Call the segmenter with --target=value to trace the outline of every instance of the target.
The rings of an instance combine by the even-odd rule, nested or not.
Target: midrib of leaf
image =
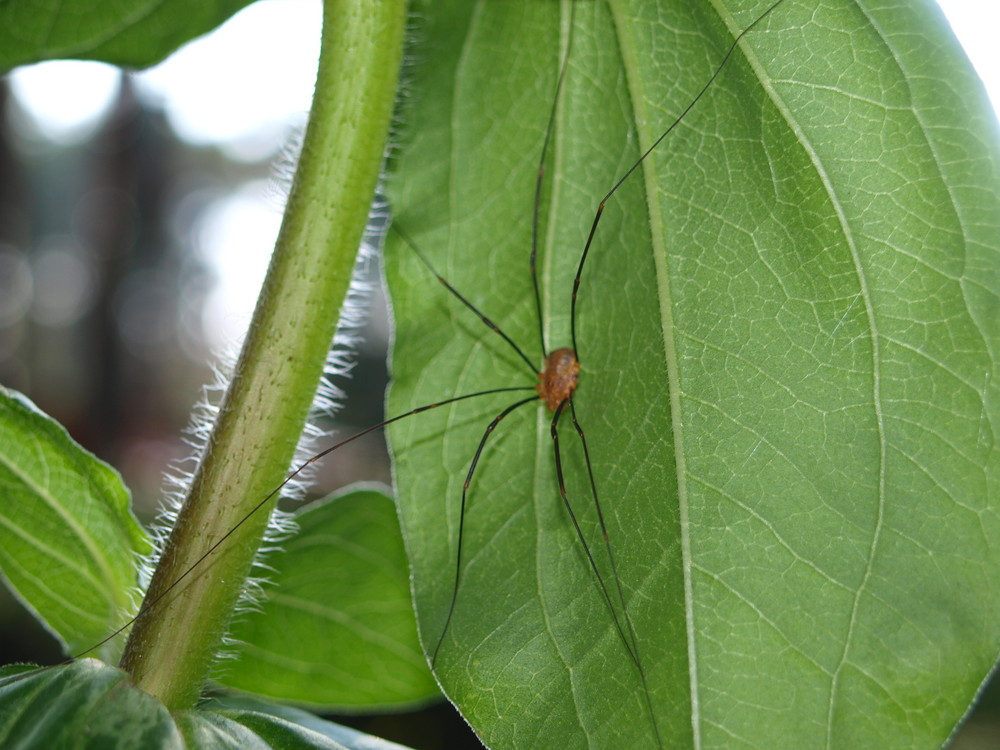
[[[660,302],[661,329],[673,438],[681,539],[681,554],[685,609],[692,737],[692,747],[701,748],[698,663],[695,639],[696,625],[694,620],[691,545],[687,482],[683,436],[684,432],[680,399],[681,390],[676,345],[674,338],[673,305],[670,287],[670,275],[666,262],[667,250],[661,212],[650,210],[648,214]],[[645,106],[646,98],[639,89],[641,79],[637,71],[643,62],[637,52],[631,35],[627,33],[628,23],[626,12],[618,2],[611,2],[609,6],[613,17],[634,113],[632,118],[639,136],[640,150],[645,153],[662,131],[653,133],[650,114]],[[646,160],[635,178],[644,182],[646,196],[655,196],[662,177],[657,171],[653,160]]]
[[[835,185],[802,125],[775,87],[768,70],[755,51],[751,33],[740,41],[734,54],[751,67],[761,91],[782,115],[789,131],[795,134],[797,142],[808,155],[835,211],[852,258],[868,321],[872,351],[872,402],[877,424],[879,452],[877,513],[864,574],[856,590],[839,665],[831,676],[827,721],[827,746],[831,743],[838,678],[851,646],[858,609],[872,571],[881,534],[886,493],[885,483],[886,443],[883,412],[881,404],[879,337],[873,301],[857,245]],[[660,299],[661,327],[664,343],[666,380],[670,395],[676,465],[677,493],[681,522],[682,570],[685,590],[693,739],[694,747],[701,747],[700,692],[692,575],[693,561],[685,453],[681,377],[675,335],[686,335],[676,329],[673,314],[674,303],[671,291],[671,272],[667,264],[668,252],[661,212],[652,210],[649,217]],[[639,135],[641,150],[645,151],[662,132],[662,123],[649,127],[653,120],[644,104],[647,100],[638,71],[642,63],[628,32],[628,19],[620,3],[612,0],[611,4],[635,114],[633,118]],[[646,160],[641,169],[647,195],[655,196],[670,177],[659,172],[655,160]],[[744,30],[720,0],[712,0],[711,5],[734,39]],[[739,64],[735,58],[725,64]]]

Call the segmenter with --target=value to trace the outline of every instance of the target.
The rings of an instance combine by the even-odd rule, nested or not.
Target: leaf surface
[[[121,625],[131,610],[138,590],[138,566],[141,556],[150,552],[149,540],[129,509],[130,496],[117,472],[77,445],[59,424],[50,419],[22,395],[0,388],[0,571],[16,595],[74,655],[96,644]],[[112,641],[100,649],[103,657],[111,661],[122,644]]]
[[[748,34],[702,100],[609,200],[583,273],[576,318],[581,381],[576,400],[648,691],[618,632],[558,494],[548,412],[528,404],[504,418],[487,442],[472,482],[463,528],[460,591],[435,667],[445,689],[490,747],[657,747],[653,723],[663,746],[939,747],[968,707],[1000,649],[1000,497],[995,440],[1000,303],[999,134],[980,85],[931,3],[786,0]],[[575,4],[570,62],[545,171],[537,266],[547,347],[568,346],[572,281],[598,202],[706,84],[736,36],[768,7],[764,2],[437,3],[425,20],[408,118],[412,128],[391,183],[394,218],[452,284],[540,364],[540,345],[529,273],[533,188],[549,110]],[[515,393],[447,405],[395,425],[390,431],[422,639],[431,653],[444,628],[454,586],[463,482],[483,431]],[[390,415],[470,391],[538,382],[516,354],[438,285],[398,236],[390,243],[388,272],[396,323]],[[560,439],[567,492],[613,600],[616,579],[596,522],[579,441],[565,416]]]
[[[129,684],[126,673],[89,658],[71,663],[27,672],[17,666],[0,669],[0,742],[5,747],[144,748],[150,750],[197,750],[201,748],[282,748],[286,750],[398,750],[402,747],[320,719],[307,713],[248,699],[209,701],[195,709],[172,714],[153,697]]]
[[[379,709],[425,701],[439,694],[417,640],[410,591],[407,563],[393,504],[384,493],[368,488],[314,503],[292,517],[299,530],[265,559],[272,571],[259,610],[240,615],[229,632],[236,645],[238,659],[220,664],[220,681],[231,687],[285,701],[342,710]]]
[[[141,68],[156,64],[185,43],[214,29],[247,4],[250,0],[131,0],[95,3],[84,0],[8,0],[0,5],[0,70],[7,70],[18,65],[56,59],[79,59],[100,61],[123,66]]]

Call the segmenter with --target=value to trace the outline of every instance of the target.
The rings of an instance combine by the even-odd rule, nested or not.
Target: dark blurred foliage
[[[125,74],[112,113],[86,143],[68,146],[26,136],[13,120],[24,117],[0,79],[0,383],[25,393],[44,411],[62,423],[78,442],[120,471],[132,492],[136,513],[146,523],[156,514],[164,469],[189,453],[183,439],[193,406],[213,379],[211,365],[218,356],[210,350],[202,310],[214,280],[194,249],[194,228],[210,199],[232,192],[249,181],[270,178],[271,162],[249,164],[230,161],[216,148],[193,148],[177,139],[159,111],[146,108]],[[345,393],[343,409],[320,426],[344,435],[380,421],[386,377],[385,299],[378,293],[350,375],[335,382]],[[421,711],[394,715],[341,717],[343,722],[417,748],[481,747],[463,721],[446,702]],[[57,662],[64,657],[57,643],[5,589],[0,586],[0,648],[3,661]],[[377,433],[348,453],[344,450],[322,464],[315,483],[317,495],[358,480],[390,481],[383,437]]]

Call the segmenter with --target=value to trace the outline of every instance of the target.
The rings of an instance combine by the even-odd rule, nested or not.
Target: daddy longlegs
[[[523,210],[521,224],[529,224],[533,252],[546,235],[547,252],[531,255],[532,275],[524,274],[520,285],[510,279],[524,267],[516,266],[498,286],[510,296],[501,328],[523,345],[537,335],[543,354],[551,352],[548,342],[570,340],[583,368],[579,405],[570,397],[554,417],[538,409],[535,441],[518,451],[524,428],[515,424],[493,437],[490,431],[522,405],[518,400],[502,411],[486,407],[473,419],[455,409],[429,420],[398,425],[389,435],[409,447],[396,457],[397,486],[414,488],[408,503],[406,489],[400,489],[400,511],[413,565],[415,595],[425,643],[439,665],[452,671],[443,686],[475,726],[477,710],[498,721],[536,705],[538,715],[562,710],[577,716],[584,735],[598,747],[617,743],[645,746],[663,745],[659,724],[665,712],[648,677],[653,668],[684,685],[688,675],[656,654],[656,638],[637,637],[636,607],[650,620],[650,601],[682,598],[680,578],[668,580],[654,558],[666,539],[678,539],[677,518],[631,517],[631,527],[619,508],[627,499],[609,491],[603,480],[594,482],[593,464],[603,462],[603,474],[616,473],[620,486],[643,490],[630,467],[637,463],[635,454],[662,440],[654,425],[669,425],[666,394],[637,384],[637,397],[649,406],[650,421],[622,441],[602,444],[599,426],[609,410],[592,407],[608,383],[628,380],[643,384],[645,353],[636,350],[636,342],[605,341],[606,350],[592,359],[593,325],[578,335],[577,298],[582,308],[588,304],[581,279],[609,281],[585,266],[597,234],[616,236],[621,227],[603,217],[604,203],[623,192],[639,188],[627,178],[673,129],[673,124],[635,158],[625,157],[595,184],[613,185],[595,213],[592,199],[566,212],[580,225],[579,216],[593,216],[592,224],[574,227],[584,235],[576,238],[561,222],[539,220],[539,202],[556,205],[576,175],[562,174],[563,184],[536,187],[534,211]],[[397,317],[411,347],[397,345],[395,355],[419,373],[453,372],[463,391],[476,382],[491,382],[491,368],[508,358],[513,373],[525,356],[492,336],[468,350],[475,334],[460,329],[450,342],[435,321],[435,331],[418,325],[437,302],[420,299]],[[420,239],[425,247],[446,247],[443,275],[453,280],[476,245],[476,233],[490,222],[478,214],[490,212],[490,195],[468,198],[468,212],[476,216],[467,234],[460,228],[445,239]],[[603,145],[628,140],[628,128],[607,135],[588,119],[591,103],[569,104],[565,99],[553,114],[565,139],[572,139],[574,125],[599,151]],[[561,413],[568,413],[580,437],[579,447],[552,445]],[[553,294],[566,297],[554,311],[551,295],[535,305],[537,318],[531,321],[532,299],[540,295],[526,280],[560,281]],[[435,385],[417,383],[392,405],[393,412],[428,399]],[[420,193],[411,198],[412,212],[399,214],[406,227],[419,226],[421,207],[434,196]],[[502,99],[502,92],[489,90],[489,76],[471,73],[465,86],[482,91],[483,100]],[[612,261],[626,270],[620,287],[611,282],[611,294],[623,295],[643,285],[644,279],[630,278],[620,257]],[[503,676],[521,684],[498,697],[487,678],[476,675]],[[479,18],[483,34],[498,35],[497,46],[510,43],[499,24]],[[605,716],[631,716],[632,727],[602,728]],[[560,663],[567,669],[544,672],[550,683],[541,690],[537,664]],[[401,249],[396,289],[413,283],[406,277],[407,252]],[[546,166],[546,155],[522,168],[519,184],[528,184],[531,170]],[[465,195],[453,195],[453,221],[462,224]],[[487,235],[500,244],[515,228],[501,223]],[[647,550],[637,552],[621,542],[628,538],[650,539]],[[631,692],[608,699],[609,683],[631,684]],[[605,240],[601,253],[633,253],[644,245],[610,247]],[[471,491],[468,451],[476,444],[477,473]],[[575,27],[603,28],[608,19],[588,18]],[[410,462],[437,467],[437,474],[409,470]],[[684,623],[663,623],[665,640],[674,626],[683,640]],[[572,97],[574,45],[565,96]],[[774,3],[741,32],[748,32],[779,3]],[[618,567],[642,571],[627,582]],[[647,319],[636,325],[654,330],[657,322]],[[552,135],[551,124],[540,139],[547,145]],[[504,257],[521,259],[529,252],[524,249]],[[656,484],[659,475],[654,470],[644,481]],[[493,137],[488,126],[482,136],[485,145]],[[490,279],[506,269],[490,267]],[[581,256],[565,250],[569,247],[583,248]],[[442,347],[454,347],[454,353],[437,354]],[[448,191],[438,183],[429,193]],[[617,558],[629,556],[627,565],[619,566]],[[701,80],[707,91],[714,79]],[[488,171],[479,163],[467,168]],[[482,423],[491,425],[483,436]]]
[[[588,375],[586,358],[578,360],[579,344],[589,339],[589,333],[581,322],[578,337],[577,306],[588,259],[599,229],[609,235],[612,221],[603,218],[605,204],[613,197],[631,187],[629,180],[647,157],[682,120],[713,84],[744,37],[785,0],[778,0],[767,7],[737,35],[712,74],[673,123],[636,159],[617,171],[619,178],[601,201],[594,216],[580,254],[573,260],[572,291],[567,300],[569,311],[553,313],[550,300],[538,289],[554,276],[566,276],[553,268],[558,263],[565,265],[567,261],[539,251],[540,244],[550,245],[562,230],[540,208],[561,188],[549,185],[543,178],[550,160],[559,160],[558,148],[551,154],[550,144],[557,129],[567,129],[573,116],[564,114],[574,106],[560,99],[563,80],[572,61],[574,23],[596,23],[591,19],[580,21],[573,2],[558,66],[559,74],[547,121],[542,127],[543,143],[536,167],[533,207],[529,204],[531,225],[530,261],[525,265],[530,267],[533,302],[526,308],[535,315],[544,366],[541,382],[520,386],[506,386],[469,391],[460,387],[460,395],[394,411],[396,415],[321,452],[294,471],[289,480],[304,468],[364,434],[393,424],[418,425],[432,433],[440,428],[428,422],[405,418],[433,410],[444,415],[445,420],[454,420],[456,411],[443,408],[505,392],[523,391],[527,394],[497,412],[494,406],[483,407],[493,414],[484,434],[481,420],[463,417],[464,426],[480,435],[473,456],[465,455],[461,492],[445,491],[439,495],[450,502],[460,493],[462,501],[447,514],[449,521],[439,525],[454,537],[442,545],[428,545],[415,541],[411,535],[420,524],[407,525],[408,507],[404,502],[400,512],[414,562],[415,589],[418,611],[423,615],[423,600],[434,601],[436,612],[429,618],[421,620],[428,657],[436,667],[445,663],[450,667],[463,660],[475,660],[464,651],[469,621],[476,617],[475,598],[497,596],[496,588],[477,585],[481,569],[490,567],[488,559],[484,564],[482,555],[492,553],[477,540],[475,546],[468,536],[497,533],[487,524],[471,520],[476,508],[487,508],[491,503],[476,490],[496,480],[506,469],[499,458],[501,449],[507,442],[501,437],[491,438],[494,429],[511,413],[541,396],[546,402],[548,416],[538,415],[546,441],[545,452],[552,457],[549,467],[537,473],[546,474],[537,504],[546,505],[546,498],[558,499],[555,522],[560,540],[553,556],[563,559],[560,568],[573,567],[568,580],[587,579],[585,587],[572,586],[559,592],[568,602],[551,605],[553,612],[544,613],[554,644],[562,649],[560,629],[587,630],[587,636],[580,639],[584,650],[595,649],[599,656],[617,652],[618,667],[606,668],[605,677],[619,680],[632,686],[632,727],[639,737],[664,747],[657,719],[664,709],[657,710],[654,690],[649,686],[647,672],[661,658],[647,654],[632,613],[635,584],[620,576],[616,558],[628,556],[622,544],[616,542],[617,535],[602,511],[601,497],[607,505],[609,495],[595,477],[594,465],[602,459],[590,445],[595,442],[592,432],[585,431],[582,404],[579,410],[573,399],[578,370],[582,365],[585,382]],[[420,224],[407,216],[400,216],[400,223],[406,230],[396,229],[396,236],[411,247],[410,257],[432,272],[454,299],[458,299],[503,339],[507,357],[524,364],[534,371],[534,360],[503,329],[486,316],[490,313],[464,296],[458,284],[450,283],[451,267],[437,269],[420,248],[429,246],[422,237],[419,244],[406,234]],[[566,456],[560,448],[558,425],[564,414],[569,415],[580,445],[574,456]],[[443,580],[437,576],[428,581],[427,566],[421,550],[433,549],[433,556],[446,558],[452,573]],[[564,325],[568,321],[570,347],[553,349],[549,347],[551,321],[559,317]],[[419,460],[411,447],[405,456],[397,459],[397,473],[402,478],[411,463]],[[557,362],[568,384],[554,385],[551,377]],[[391,437],[394,444],[414,440],[412,427],[402,427],[412,433],[404,438],[399,431]],[[555,513],[536,509],[543,524],[553,524]],[[505,519],[505,523],[523,522],[523,506]],[[564,606],[575,610],[566,612],[573,624],[555,622],[562,615],[557,610]],[[590,520],[582,518],[581,498],[588,498]],[[247,514],[247,519],[279,491],[279,487]],[[473,649],[481,653],[488,638],[471,636],[481,644]],[[204,560],[227,540],[224,536],[205,554]],[[548,575],[546,561],[536,560],[536,569]],[[404,360],[407,355],[404,347],[394,355],[397,362]],[[181,577],[162,596],[184,583]],[[395,392],[392,397],[394,403],[407,397]],[[456,441],[464,446],[469,444],[463,435]],[[676,594],[679,584],[676,580],[669,588]],[[402,270],[392,269],[390,275],[402,276]],[[573,684],[568,693],[585,689]],[[580,607],[590,611],[580,620]],[[603,378],[615,377],[614,373],[604,372]],[[474,339],[500,339],[473,335]],[[568,662],[579,657],[566,654]],[[405,285],[405,281],[398,277],[395,283]],[[468,328],[464,322],[459,322],[459,328]],[[543,234],[550,240],[543,243]],[[454,481],[446,477],[445,484]]]

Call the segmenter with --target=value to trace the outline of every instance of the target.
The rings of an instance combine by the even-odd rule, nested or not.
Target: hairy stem
[[[155,574],[120,663],[138,685],[173,709],[189,707],[197,699],[266,527],[267,511],[245,524],[175,589],[156,600],[283,478],[288,467],[320,377],[365,224],[380,169],[395,94],[404,34],[406,0],[325,0],[321,58],[309,124],[277,244],[248,335],[206,451]]]

